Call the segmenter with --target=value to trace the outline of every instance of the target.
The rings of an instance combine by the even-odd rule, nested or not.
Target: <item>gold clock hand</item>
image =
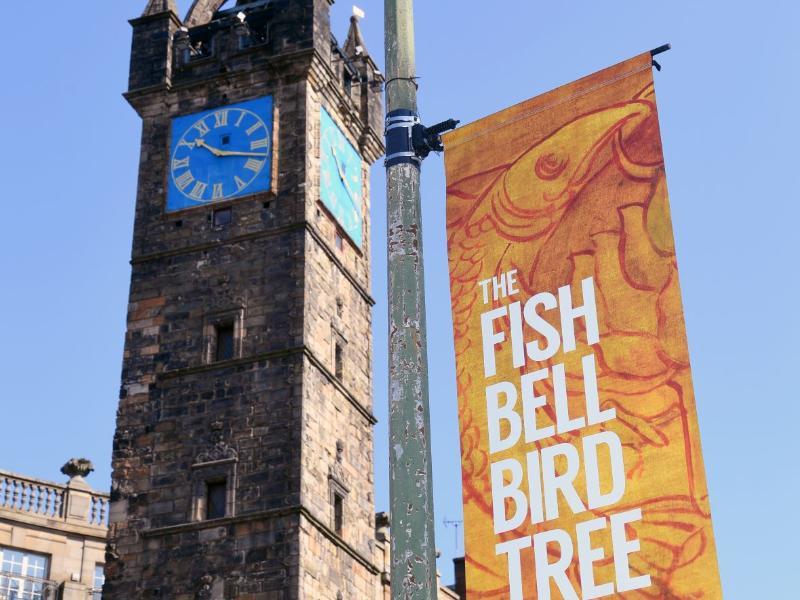
[[[331,151],[335,161],[340,178],[345,187],[352,204],[356,207],[355,195],[350,187],[340,163],[338,157],[335,150],[333,146],[331,146]]]
[[[209,151],[216,156],[222,156],[221,151],[206,144],[203,139],[196,139],[194,142],[195,147],[201,147],[205,148]]]
[[[259,157],[266,158],[268,154],[249,152],[231,151],[219,150],[220,156],[238,156],[255,157]]]
[[[197,147],[204,147],[216,156],[220,157],[231,156],[236,156],[259,157],[266,158],[268,154],[251,152],[231,151],[222,150],[211,146],[201,139],[198,139],[194,142]]]
[[[349,185],[348,181],[344,178],[342,178],[342,181],[354,206],[356,205],[355,196],[355,195]]]
[[[331,147],[331,151],[335,161],[340,178],[344,183],[345,181],[345,176],[336,152],[334,147],[332,145]]]

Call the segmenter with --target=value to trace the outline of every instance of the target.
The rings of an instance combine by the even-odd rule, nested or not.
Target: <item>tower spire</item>
[[[349,58],[353,58],[362,55],[369,55],[360,29],[358,14],[355,14],[356,8],[354,6],[354,13],[350,20],[350,26],[347,38],[343,48],[345,55]],[[359,14],[363,15],[359,8]]]
[[[142,16],[150,16],[166,12],[171,12],[177,15],[178,11],[175,0],[149,0],[146,8]]]

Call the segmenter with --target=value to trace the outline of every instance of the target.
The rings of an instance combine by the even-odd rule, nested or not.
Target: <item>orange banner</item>
[[[650,58],[648,53],[463,127],[445,136],[447,179],[447,224],[459,400],[468,599],[518,600],[558,598],[715,599],[722,596],[696,415]]]

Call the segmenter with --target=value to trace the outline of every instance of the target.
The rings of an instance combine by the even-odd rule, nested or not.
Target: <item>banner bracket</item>
[[[660,64],[654,57],[671,49],[671,44],[668,43],[651,50],[650,52],[652,59],[652,64],[655,69],[660,72],[662,68]]]
[[[385,163],[387,167],[397,164],[408,163],[420,166],[422,160],[428,156],[431,151],[439,152],[443,150],[440,134],[455,128],[460,121],[450,119],[427,128],[422,124],[418,114],[413,111],[401,109],[389,113],[386,119],[386,158]]]

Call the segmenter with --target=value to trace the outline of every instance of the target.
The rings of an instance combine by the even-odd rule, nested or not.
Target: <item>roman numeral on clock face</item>
[[[221,183],[214,183],[212,191],[212,199],[219,199],[224,197],[223,184]]]
[[[193,126],[198,132],[201,136],[205,136],[209,133],[210,129],[202,119]]]
[[[237,176],[235,176],[234,179],[235,182],[239,191],[240,191],[246,187],[247,183]]]
[[[186,189],[195,179],[191,172],[192,171],[186,171],[179,176],[175,178],[175,182],[178,188],[182,191]]]
[[[263,126],[263,124],[259,119],[259,121],[246,130],[248,136],[252,135],[253,133]]]
[[[174,159],[172,163],[172,169],[177,170],[183,168],[189,168],[190,158],[188,157],[181,159]]]
[[[208,186],[208,185],[202,182],[196,182],[192,190],[189,195],[194,199],[198,200],[202,199],[204,193]]]
[[[229,110],[222,110],[214,113],[215,123],[215,128],[223,127],[228,125]]]
[[[250,147],[251,150],[266,149],[269,145],[269,141],[268,137],[263,139],[251,142]]]
[[[254,159],[255,158],[251,158],[245,163],[244,168],[254,172],[254,173],[258,173],[263,167],[266,161]]]

